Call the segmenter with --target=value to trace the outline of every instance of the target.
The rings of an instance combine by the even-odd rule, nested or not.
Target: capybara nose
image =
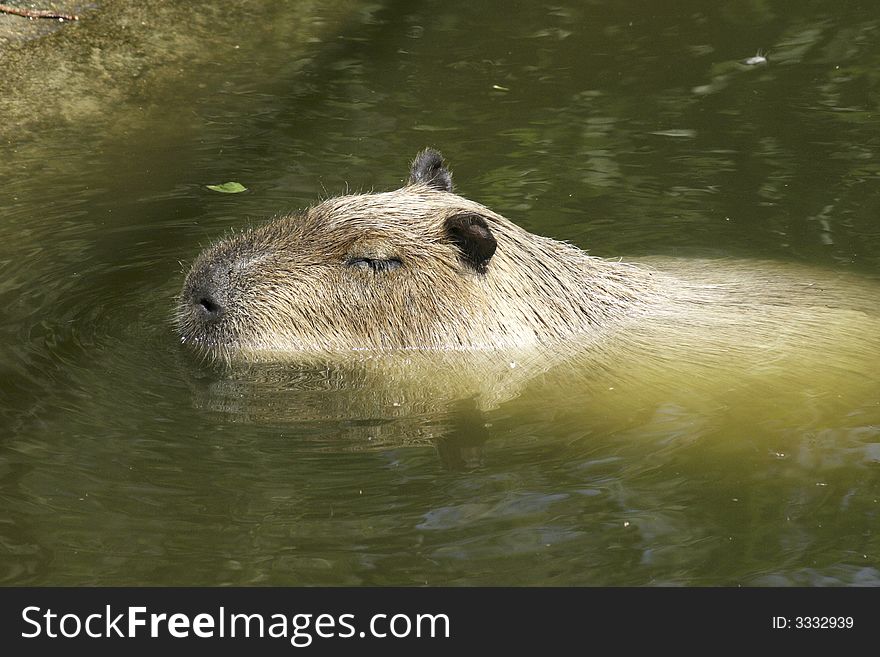
[[[207,290],[197,290],[193,291],[192,303],[202,320],[206,322],[217,322],[224,313],[224,307],[216,295]]]
[[[229,306],[228,290],[230,286],[228,268],[212,262],[206,265],[195,266],[188,275],[183,292],[183,303],[189,307],[187,313],[197,322],[208,324],[217,323],[222,319]]]

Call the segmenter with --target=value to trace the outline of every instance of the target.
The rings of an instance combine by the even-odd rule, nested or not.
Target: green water
[[[295,585],[880,585],[880,388],[880,353],[864,352],[865,368],[834,404],[783,407],[798,391],[774,401],[746,395],[703,403],[698,387],[632,401],[628,411],[568,395],[551,401],[523,396],[480,409],[465,400],[443,411],[377,416],[332,385],[291,386],[204,371],[182,354],[169,321],[186,266],[204,246],[228,231],[348,189],[389,189],[404,181],[408,160],[426,144],[440,148],[452,163],[457,189],[533,231],[567,240],[602,256],[725,256],[789,262],[876,281],[880,266],[880,114],[880,10],[868,2],[630,2],[476,3],[445,0],[324,8],[334,19],[304,36],[277,27],[302,19],[299,2],[248,3],[271,14],[271,21],[239,20],[192,30],[201,56],[160,74],[88,120],[55,121],[8,133],[0,154],[0,584]],[[234,179],[249,192],[223,196],[204,187]],[[767,65],[741,64],[761,49]]]

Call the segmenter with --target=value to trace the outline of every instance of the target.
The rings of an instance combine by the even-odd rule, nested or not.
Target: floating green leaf
[[[211,190],[218,192],[230,194],[239,193],[247,190],[247,188],[240,183],[231,181],[218,185],[207,185],[206,187]]]

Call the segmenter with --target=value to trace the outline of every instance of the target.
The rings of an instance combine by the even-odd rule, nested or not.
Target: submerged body
[[[594,257],[569,244],[532,234],[483,206],[452,193],[450,175],[436,151],[425,151],[415,159],[407,186],[392,192],[337,197],[217,243],[198,257],[184,283],[177,314],[181,342],[207,358],[229,363],[294,363],[328,372],[337,389],[349,389],[344,412],[369,417],[428,413],[467,398],[485,410],[513,397],[536,380],[558,380],[563,389],[577,380],[612,405],[616,397],[606,393],[634,382],[629,397],[662,400],[667,392],[685,389],[732,399],[736,390],[786,391],[817,399],[856,382],[863,396],[877,395],[876,365],[880,358],[880,295],[875,284],[828,272],[776,263],[723,260],[658,260],[639,265]],[[338,410],[290,407],[300,417],[333,415]]]

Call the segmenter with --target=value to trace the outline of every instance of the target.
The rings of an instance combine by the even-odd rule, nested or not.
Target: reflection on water
[[[0,582],[7,584],[290,584],[877,585],[880,548],[873,528],[880,512],[880,353],[870,312],[880,260],[874,92],[880,69],[876,17],[858,8],[763,1],[715,8],[702,3],[567,2],[511,8],[435,1],[370,7],[312,44],[292,44],[290,35],[240,25],[236,59],[215,57],[225,43],[202,42],[205,60],[229,62],[223,69],[154,81],[161,102],[114,131],[112,109],[89,125],[63,124],[0,144],[4,173],[0,257]],[[226,231],[347,189],[397,188],[413,153],[431,143],[451,158],[459,190],[536,232],[568,240],[602,256],[724,256],[776,262],[864,292],[846,331],[813,320],[809,348],[776,363],[729,356],[724,370],[698,370],[681,342],[662,359],[657,351],[577,373],[543,362],[516,372],[410,367],[390,376],[380,368],[289,367],[218,371],[193,364],[177,347],[169,316],[188,261]],[[250,190],[238,195],[213,194],[203,185],[237,179]],[[760,48],[769,61],[758,68],[741,63]],[[813,319],[839,315],[820,307]],[[689,335],[710,335],[701,323]]]

